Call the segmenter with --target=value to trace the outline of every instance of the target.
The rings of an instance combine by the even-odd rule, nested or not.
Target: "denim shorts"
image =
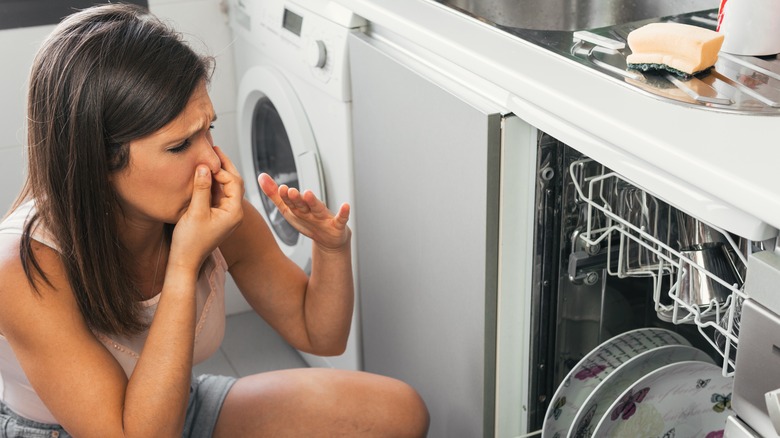
[[[182,438],[207,438],[211,437],[221,409],[223,401],[236,379],[232,377],[208,375],[201,375],[192,379],[190,395]],[[0,438],[73,438],[60,425],[40,423],[21,417],[0,402]]]

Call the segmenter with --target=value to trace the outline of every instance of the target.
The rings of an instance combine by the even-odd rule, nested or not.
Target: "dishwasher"
[[[539,130],[537,146],[534,247],[528,378],[528,430],[542,430],[542,437],[639,436],[780,437],[780,316],[780,301],[776,294],[780,280],[780,253],[777,229],[706,193],[706,188],[693,190],[661,176],[638,183]],[[721,53],[713,69],[688,81],[626,69],[625,50],[611,50],[578,37],[575,31],[571,44],[552,49],[637,91],[697,111],[713,111],[754,116],[776,116],[780,105],[780,72],[777,56],[749,57]],[[597,29],[593,33],[618,44],[633,30],[650,21],[669,21],[712,28],[717,11],[703,11]],[[555,427],[556,419],[571,421],[563,427]],[[651,341],[636,339],[644,335],[658,336]],[[702,352],[709,357],[691,359]],[[696,350],[676,347],[681,343]]]
[[[780,358],[780,323],[776,290],[780,276],[774,229],[760,226],[748,232],[756,241],[733,233],[698,218],[681,206],[672,206],[646,189],[540,131],[538,137],[534,245],[534,261],[528,389],[528,430],[542,430],[542,437],[637,436],[724,436],[774,436],[780,373],[776,371]],[[668,348],[683,342],[687,348]],[[659,358],[660,349],[670,352]],[[688,371],[688,381],[680,376]]]
[[[349,38],[353,87],[357,225],[365,370],[400,378],[416,387],[427,403],[431,413],[431,437],[776,437],[780,417],[780,302],[774,292],[780,284],[778,229],[682,179],[606,143],[591,144],[578,130],[554,130],[567,136],[564,141],[525,119],[529,114],[549,126],[561,128],[493,84],[378,24]],[[728,92],[730,105],[673,93],[679,104],[731,112],[757,111],[769,117],[777,113],[776,106],[713,83],[723,93]],[[624,72],[622,57],[565,37],[571,61]],[[567,391],[581,382],[607,382],[582,398]],[[669,387],[683,371],[696,375],[691,388]],[[654,83],[654,96],[669,98],[670,85]],[[635,429],[602,429],[606,418]],[[673,398],[658,399],[656,387],[674,396],[677,408],[668,413]],[[611,363],[587,363],[591,358],[624,355]],[[742,71],[724,56],[721,72]],[[678,394],[689,390],[697,396],[695,405]],[[569,419],[567,427],[549,428],[553,420]],[[777,80],[771,74],[764,85],[777,90]],[[603,401],[595,406],[589,395],[599,393]],[[606,378],[628,370],[619,381]]]

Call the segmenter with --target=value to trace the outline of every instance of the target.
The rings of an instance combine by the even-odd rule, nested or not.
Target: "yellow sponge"
[[[651,23],[629,33],[627,41],[632,53],[626,59],[629,68],[645,70],[662,69],[671,71],[682,76],[694,75],[709,68],[715,64],[724,38],[723,34],[696,26],[668,22],[666,23]]]

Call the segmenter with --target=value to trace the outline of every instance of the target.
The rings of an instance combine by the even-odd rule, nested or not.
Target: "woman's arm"
[[[129,381],[121,367],[85,324],[58,256],[52,249],[33,241],[38,261],[52,284],[38,283],[40,295],[35,293],[25,278],[18,255],[18,241],[0,241],[0,274],[3,280],[0,290],[0,329],[9,342],[34,389],[58,421],[75,437],[173,437],[181,435],[189,395],[196,314],[195,291],[198,272],[204,259],[241,221],[242,182],[231,162],[223,159],[224,168],[212,177],[222,187],[213,198],[211,193],[212,174],[196,172],[192,200],[187,211],[175,226],[163,288],[144,348]]]
[[[190,377],[189,370],[185,374],[180,367],[192,353],[184,354],[181,348],[167,348],[154,340],[159,336],[150,332],[148,347],[142,352],[139,366],[129,382],[122,368],[87,326],[81,314],[57,254],[52,249],[33,241],[36,257],[54,286],[39,283],[38,294],[32,290],[18,261],[18,254],[4,254],[1,270],[3,281],[0,291],[0,329],[8,341],[34,389],[60,424],[75,437],[127,437],[180,436],[184,410],[187,400],[182,393],[183,379]],[[168,329],[167,336],[180,343],[188,337],[187,326],[180,328],[175,325],[190,318],[189,313],[194,313],[183,307],[177,311],[165,310],[155,318],[156,331]],[[140,366],[143,361],[157,363],[157,372]],[[185,282],[178,285],[183,289],[188,287]],[[18,246],[3,243],[3,247]],[[166,285],[165,294],[171,289]]]
[[[0,271],[3,280],[0,286],[0,330],[7,339],[33,388],[62,425],[76,436],[122,437],[122,416],[124,400],[124,390],[127,380],[121,367],[86,326],[67,281],[67,277],[56,253],[51,249],[34,241],[32,247],[38,261],[53,286],[38,282],[38,292],[33,291],[24,274],[18,255],[18,236],[3,236],[0,245],[3,249]]]
[[[164,429],[173,436],[181,435],[189,394],[196,321],[196,305],[195,292],[198,273],[206,256],[236,228],[242,219],[241,200],[243,196],[243,184],[233,164],[218,148],[214,148],[222,164],[222,169],[213,176],[205,165],[199,165],[196,170],[192,199],[187,210],[177,223],[174,229],[163,288],[144,348],[126,389],[125,400],[127,404],[124,410],[125,431],[134,436],[148,436],[161,430],[150,426],[160,421],[158,412],[173,410],[171,417],[166,420]],[[212,184],[220,185],[212,191]]]
[[[353,280],[351,258],[351,231],[347,226],[349,206],[344,204],[335,216],[310,192],[301,193],[283,186],[279,187],[266,175],[261,175],[259,181],[264,191],[274,202],[291,225],[313,240],[312,261],[312,272],[309,279],[300,268],[282,253],[261,215],[248,201],[244,201],[244,222],[221,246],[231,274],[250,305],[293,346],[302,351],[320,355],[337,355],[344,351],[349,333],[354,303]]]

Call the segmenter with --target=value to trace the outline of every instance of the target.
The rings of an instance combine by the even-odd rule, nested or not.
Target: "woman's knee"
[[[430,421],[429,412],[423,399],[419,393],[411,386],[398,380],[399,386],[398,392],[401,403],[406,412],[404,416],[406,420],[405,424],[408,429],[405,431],[408,437],[426,437]]]
[[[418,438],[426,436],[429,422],[429,413],[421,396],[413,387],[399,380],[371,373],[322,369],[304,369],[272,372],[240,379],[228,395],[217,425],[218,436],[237,436],[236,431],[249,437],[253,433],[263,436],[305,436],[311,432],[361,437],[399,437]]]

